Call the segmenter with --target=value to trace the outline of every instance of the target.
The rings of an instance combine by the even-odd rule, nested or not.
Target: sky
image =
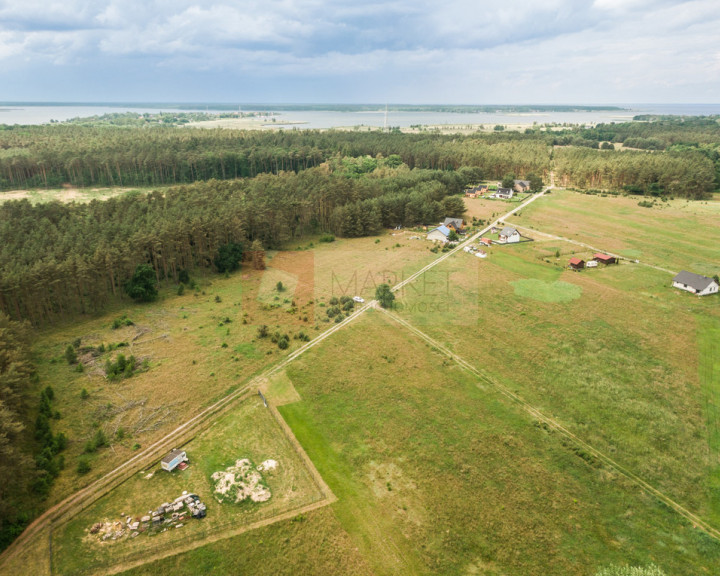
[[[328,0],[0,0],[0,101],[298,103],[519,104],[720,103],[720,7],[717,0]]]

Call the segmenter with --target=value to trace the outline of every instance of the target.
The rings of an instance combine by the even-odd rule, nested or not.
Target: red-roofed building
[[[487,246],[491,246],[493,241],[488,238],[481,238],[480,237],[479,242]]]
[[[606,265],[613,264],[617,263],[617,259],[615,257],[607,255],[601,253],[597,253],[593,256],[593,260]]]
[[[585,263],[582,259],[575,257],[574,257],[569,260],[569,267],[572,269],[577,270],[582,269],[585,267]]]

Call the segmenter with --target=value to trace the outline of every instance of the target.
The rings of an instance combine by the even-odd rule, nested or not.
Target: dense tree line
[[[158,281],[178,281],[182,272],[198,267],[214,269],[222,260],[223,246],[258,242],[266,248],[278,247],[288,240],[313,232],[330,232],[342,236],[359,236],[375,233],[382,227],[436,222],[445,216],[460,216],[465,209],[460,197],[453,196],[479,175],[475,169],[448,172],[381,166],[359,178],[350,177],[339,160],[335,170],[329,165],[296,173],[263,174],[255,178],[229,181],[212,180],[145,194],[136,193],[87,204],[50,203],[33,206],[27,201],[11,201],[0,206],[0,309],[16,319],[27,319],[36,324],[58,317],[99,311],[111,297],[125,298],[124,289],[140,263],[151,267]]]
[[[0,484],[0,550],[6,547],[24,528],[27,522],[34,514],[37,508],[33,503],[34,496],[43,496],[44,488],[48,487],[47,473],[37,466],[34,453],[37,447],[32,435],[34,431],[29,421],[30,404],[28,394],[34,373],[30,358],[30,338],[28,327],[11,320],[0,311],[0,476],[3,480]],[[41,435],[52,435],[48,426],[41,431]],[[45,406],[51,400],[44,396]]]
[[[398,133],[329,131],[282,131],[272,132],[220,130],[201,130],[167,127],[142,128],[90,127],[75,125],[54,125],[50,126],[0,127],[0,165],[0,189],[39,187],[58,187],[64,184],[76,186],[132,186],[189,183],[199,180],[253,177],[261,173],[298,172],[338,157],[385,156],[396,155],[410,168],[455,170],[462,166],[477,166],[487,177],[499,177],[505,173],[546,172],[551,152],[545,142],[518,134],[459,137],[434,134],[410,135]]]
[[[660,153],[632,151],[597,151],[578,147],[556,148],[554,159],[556,183],[583,188],[600,188],[685,197],[698,199],[714,189],[716,176],[714,163],[701,153],[690,151],[679,153],[672,152]]]

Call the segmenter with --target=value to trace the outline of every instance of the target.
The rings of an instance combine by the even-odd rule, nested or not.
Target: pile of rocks
[[[170,528],[180,528],[188,517],[199,519],[206,517],[206,507],[198,495],[185,492],[171,503],[163,503],[156,510],[152,510],[140,517],[127,516],[121,513],[122,520],[100,522],[94,524],[89,530],[90,534],[96,535],[103,541],[115,541],[125,537],[134,538],[141,533],[154,534],[165,531]]]

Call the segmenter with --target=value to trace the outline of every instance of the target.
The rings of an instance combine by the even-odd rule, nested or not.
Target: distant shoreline
[[[88,107],[149,108],[168,110],[200,110],[211,109],[217,111],[263,111],[267,110],[280,111],[311,111],[383,113],[386,108],[385,104],[298,104],[252,103],[237,104],[223,103],[137,102],[36,102],[8,101],[0,103],[0,107],[75,107],[79,106]],[[555,105],[515,104],[465,105],[439,104],[419,105],[415,104],[393,104],[386,107],[389,112],[412,112],[477,113],[526,113],[565,112],[624,111],[629,109],[621,106],[599,105],[573,105],[559,104]]]

